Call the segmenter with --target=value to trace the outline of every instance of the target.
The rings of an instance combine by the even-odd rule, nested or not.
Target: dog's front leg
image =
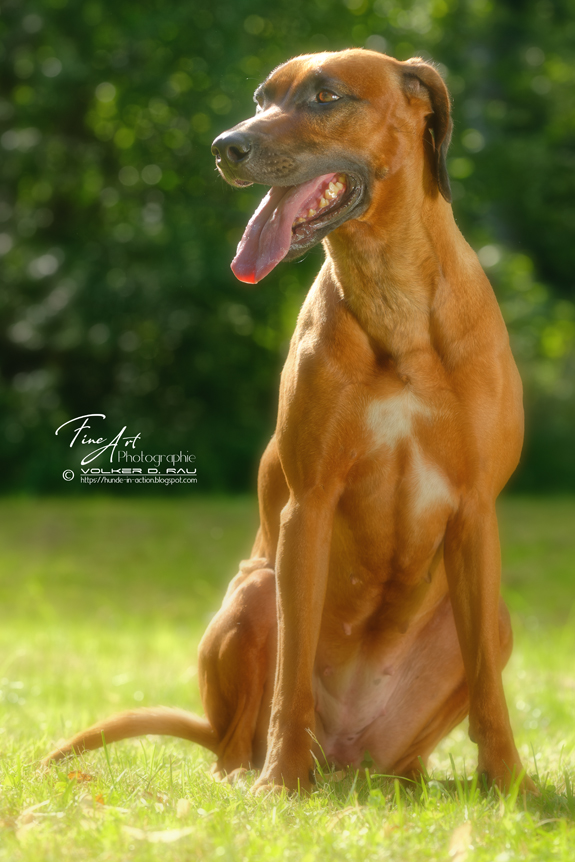
[[[500,549],[494,501],[482,501],[475,494],[473,499],[465,500],[448,526],[445,539],[445,562],[451,600],[468,683],[470,701],[469,730],[470,738],[479,745],[479,774],[485,774],[489,783],[493,782],[508,790],[523,768],[514,742],[502,682],[502,662],[499,631]],[[527,789],[533,790],[533,784],[527,776],[523,783]]]
[[[288,790],[310,789],[313,766],[311,734],[315,732],[315,708],[312,684],[312,676],[318,642],[328,574],[330,546],[334,512],[339,493],[318,488],[297,497],[292,496],[282,512],[276,571],[278,612],[278,656],[266,761],[260,778],[253,789],[259,792],[275,786],[285,786]]]

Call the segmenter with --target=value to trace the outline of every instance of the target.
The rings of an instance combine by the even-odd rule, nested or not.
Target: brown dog
[[[276,69],[256,93],[257,115],[220,136],[212,147],[220,173],[234,186],[260,183],[273,186],[248,225],[232,267],[242,281],[258,282],[283,258],[291,259],[323,239],[327,258],[302,308],[281,381],[277,429],[262,459],[259,476],[260,527],[250,560],[242,564],[200,645],[199,678],[207,720],[169,709],[130,711],[93,726],[54,751],[48,760],[118,739],[150,732],[172,734],[199,742],[217,753],[216,772],[229,774],[243,767],[263,767],[255,789],[310,787],[316,754],[335,764],[357,766],[368,750],[378,770],[403,776],[418,775],[434,746],[470,711],[470,736],[479,746],[479,771],[504,788],[522,768],[511,730],[500,674],[513,646],[508,613],[500,598],[500,554],[494,501],[518,463],[523,431],[521,384],[496,299],[476,257],[454,223],[445,160],[451,129],[448,91],[435,69],[417,58],[404,63],[370,51],[350,50],[299,57]]]

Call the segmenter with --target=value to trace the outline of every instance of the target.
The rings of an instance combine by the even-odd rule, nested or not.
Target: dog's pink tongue
[[[320,176],[298,186],[286,187],[272,187],[263,199],[248,224],[238,246],[236,255],[231,265],[232,271],[241,282],[257,283],[269,273],[286,255],[291,243],[293,221],[301,210],[315,198],[316,193],[321,186],[332,179],[334,174]]]

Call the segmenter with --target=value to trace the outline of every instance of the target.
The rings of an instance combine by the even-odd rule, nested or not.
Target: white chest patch
[[[408,389],[406,389],[396,395],[380,400],[373,401],[369,406],[367,412],[367,425],[372,432],[377,446],[386,445],[393,448],[402,440],[412,436],[414,418],[418,416],[432,417],[433,411]]]
[[[410,486],[410,493],[414,514],[419,517],[427,510],[433,507],[445,505],[453,506],[455,502],[453,491],[447,478],[439,468],[425,459],[419,447],[414,445],[412,452],[412,470],[409,482]]]

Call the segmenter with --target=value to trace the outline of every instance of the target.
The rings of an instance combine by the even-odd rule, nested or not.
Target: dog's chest
[[[400,444],[413,439],[417,427],[423,422],[432,422],[435,411],[431,405],[407,388],[395,394],[385,397],[373,398],[368,404],[365,415],[365,425],[370,437],[371,449],[377,449],[384,447],[392,451]]]
[[[361,462],[351,478],[349,488],[352,495],[359,490],[364,503],[364,517],[370,518],[369,509],[375,507],[380,514],[385,510],[395,523],[402,522],[409,531],[418,524],[417,535],[427,522],[436,522],[437,516],[448,515],[455,504],[455,491],[450,469],[458,457],[452,442],[458,438],[454,431],[452,418],[444,403],[423,397],[407,387],[391,395],[371,398],[366,407],[363,420],[365,439],[365,451]]]
[[[377,625],[387,627],[387,620],[393,620],[395,626],[407,624],[429,600],[430,587],[441,556],[441,545],[447,522],[457,503],[455,486],[450,475],[449,447],[443,439],[449,430],[440,407],[417,396],[407,389],[390,397],[372,400],[365,411],[364,418],[367,439],[366,452],[350,474],[335,515],[330,558],[330,574],[324,613],[326,620],[344,615],[353,633],[378,620]]]

